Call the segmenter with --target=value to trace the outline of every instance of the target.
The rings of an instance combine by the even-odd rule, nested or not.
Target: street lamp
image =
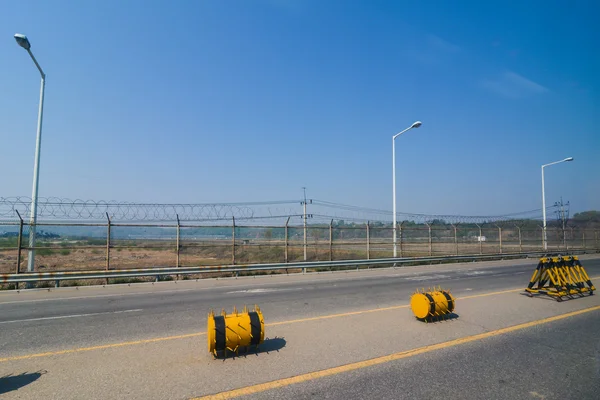
[[[543,219],[543,242],[544,250],[547,250],[547,244],[546,217],[545,194],[544,170],[545,167],[556,164],[573,161],[574,159],[573,157],[569,157],[562,160],[543,165],[541,166],[542,180],[542,199],[543,205],[542,203]]]
[[[27,37],[21,34],[15,34],[14,37],[18,45],[25,49],[29,54],[41,74],[40,104],[39,105],[37,131],[35,157],[31,208],[30,221],[29,246],[27,272],[34,272],[34,252],[37,214],[38,187],[39,181],[39,171],[43,112],[44,93],[45,83],[45,74],[32,53],[30,49],[31,45]]]
[[[396,209],[396,180],[395,151],[395,139],[402,134],[414,128],[419,128],[423,123],[419,121],[416,121],[409,127],[393,136],[392,140],[393,148],[393,254],[394,258],[397,257],[397,232]]]

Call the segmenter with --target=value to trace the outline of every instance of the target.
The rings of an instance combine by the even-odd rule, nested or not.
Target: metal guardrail
[[[414,263],[425,263],[463,261],[483,261],[493,259],[509,259],[533,257],[539,257],[550,254],[546,252],[525,252],[521,253],[491,254],[487,255],[470,255],[452,256],[388,258],[375,259],[305,262],[280,263],[241,265],[182,267],[160,267],[137,269],[82,271],[65,271],[32,273],[6,274],[0,275],[0,284],[30,282],[75,280],[92,279],[126,278],[150,276],[184,275],[214,273],[251,272],[277,270],[302,269],[304,273],[307,269],[322,268],[335,268],[383,265],[402,265]],[[569,251],[569,254],[581,253],[584,251]]]

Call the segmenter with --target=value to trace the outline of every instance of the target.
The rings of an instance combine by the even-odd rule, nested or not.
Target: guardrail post
[[[111,236],[111,221],[109,216],[107,212],[106,214],[107,220],[107,234],[106,255],[106,271],[109,271],[110,267],[110,256]],[[107,277],[106,279],[106,283],[108,286],[109,282],[109,280]]]
[[[452,224],[452,226],[454,230],[454,237],[455,251],[455,255],[459,255],[458,243],[457,236],[457,229],[456,225]]]
[[[18,252],[17,256],[16,273],[18,274],[20,273],[21,255],[22,246],[22,242],[23,224],[24,222],[18,211],[19,210],[15,210],[20,220],[19,227],[19,235],[17,240]],[[18,282],[15,287],[18,288]]]
[[[428,232],[429,250],[429,256],[432,256],[432,233],[431,226],[429,223],[425,223],[428,227]]]
[[[367,221],[366,226],[366,244],[367,258],[369,261],[370,257],[370,221]]]
[[[330,222],[329,229],[329,261],[333,261],[333,218]]]

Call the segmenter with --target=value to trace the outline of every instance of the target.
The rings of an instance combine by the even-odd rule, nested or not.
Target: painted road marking
[[[61,319],[70,318],[87,317],[100,315],[115,314],[127,313],[136,312],[142,311],[144,309],[131,309],[129,310],[116,311],[82,314],[67,315],[59,316],[47,317],[24,319],[18,320],[0,321],[0,324],[6,324],[24,322],[38,321],[47,320]]]
[[[0,358],[0,362],[12,361],[65,354],[105,349],[123,347],[172,340],[189,338],[201,336],[206,334],[206,332],[200,332],[188,334],[133,341],[80,348],[49,352],[10,357]],[[343,313],[293,320],[284,321],[265,324],[267,326],[274,326],[334,318],[350,316],[376,312],[388,311],[397,309],[408,308],[409,304],[402,305]],[[463,300],[482,297],[523,291],[523,288],[485,293],[461,297],[456,300]],[[593,277],[590,279],[600,279],[600,277]]]
[[[246,387],[203,397],[199,397],[191,400],[218,400],[229,399],[241,396],[249,395],[318,379],[369,367],[438,350],[444,349],[501,335],[549,323],[582,314],[600,310],[600,306],[595,306],[589,308],[560,315],[483,333],[436,344],[400,352],[381,357],[314,372],[304,374]]]
[[[239,293],[252,294],[257,294],[274,292],[293,291],[300,291],[305,289],[303,288],[276,288],[270,289],[262,288],[258,288],[256,289],[250,289],[240,290],[227,292],[224,294],[235,294]]]

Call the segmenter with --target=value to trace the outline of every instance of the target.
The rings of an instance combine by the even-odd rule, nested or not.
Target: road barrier
[[[248,273],[280,270],[299,269],[306,273],[309,269],[338,268],[380,266],[399,266],[438,263],[449,262],[461,262],[495,260],[504,260],[533,257],[537,258],[547,253],[533,252],[525,252],[521,253],[513,253],[482,255],[447,256],[427,257],[410,257],[330,261],[281,263],[276,263],[241,265],[209,266],[177,267],[157,267],[138,269],[123,269],[87,271],[66,271],[0,274],[0,284],[30,282],[53,281],[57,282],[68,280],[126,278],[150,276],[158,277],[171,275],[176,276],[199,274],[230,273]]]
[[[555,257],[544,257],[540,259],[538,265],[531,278],[528,286],[525,290],[531,298],[535,294],[541,294],[553,297],[560,301],[564,298],[572,298],[576,295],[580,297],[586,294],[592,295],[596,289],[592,283],[583,266],[580,262],[577,256],[557,256]]]
[[[456,302],[450,291],[443,290],[440,288],[428,289],[426,292],[423,287],[422,291],[415,292],[411,297],[410,306],[415,316],[419,319],[427,322],[435,319],[444,318],[450,315],[454,311]]]
[[[219,353],[226,357],[228,351],[238,354],[241,347],[247,350],[253,345],[256,349],[264,340],[264,318],[258,306],[255,306],[254,310],[249,312],[245,306],[241,313],[234,307],[233,313],[228,315],[223,309],[221,315],[216,316],[212,310],[208,316],[207,328],[208,350],[217,358]]]

